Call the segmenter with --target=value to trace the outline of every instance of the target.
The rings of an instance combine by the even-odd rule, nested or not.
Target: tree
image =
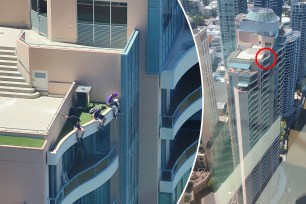
[[[197,15],[193,16],[192,17],[192,18],[197,26],[203,25],[204,24],[204,20],[205,20],[203,16]]]

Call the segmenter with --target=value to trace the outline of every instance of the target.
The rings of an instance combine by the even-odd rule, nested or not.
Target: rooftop
[[[247,49],[240,52],[239,53],[236,57],[238,59],[243,59],[250,60],[255,59],[256,55],[256,54],[260,49],[262,47],[256,46],[252,46],[252,47]],[[264,55],[261,53],[259,53],[257,57],[261,60],[262,59]]]
[[[16,40],[20,34],[22,30],[21,29],[9,28],[4,27],[0,27],[0,44],[1,46],[10,47],[15,47],[16,45]]]
[[[63,100],[63,98],[58,97],[53,97],[41,96],[41,97],[34,99],[11,98],[5,97],[0,97],[0,115],[5,116],[6,117],[0,117],[0,130],[10,131],[44,133],[46,132],[55,115]]]

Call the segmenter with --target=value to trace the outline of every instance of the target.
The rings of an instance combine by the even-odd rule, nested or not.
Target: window
[[[108,2],[102,2],[98,1],[100,2],[95,2],[94,6],[95,12],[95,23],[109,24],[110,22],[110,3]]]
[[[111,18],[112,20],[112,24],[127,24],[127,4],[125,3],[116,2],[111,4],[112,6],[112,14]]]
[[[95,0],[78,0],[77,10],[78,22],[78,42],[82,44],[92,44],[100,46],[104,46],[108,47],[112,45],[112,43],[116,47],[125,47],[127,38],[126,37],[127,30],[126,26],[127,22],[127,3]]]
[[[78,12],[78,21],[81,22],[88,22],[92,23],[93,21],[93,17],[92,2],[86,1],[79,1],[77,6]]]

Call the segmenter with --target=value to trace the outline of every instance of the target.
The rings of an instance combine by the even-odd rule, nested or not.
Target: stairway
[[[27,83],[26,84],[25,80],[17,68],[17,58],[15,54],[15,47],[6,47],[0,46],[0,97],[24,98],[31,99],[39,97],[40,95],[38,92]]]

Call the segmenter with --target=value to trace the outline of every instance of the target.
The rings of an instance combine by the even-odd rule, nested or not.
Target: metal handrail
[[[173,181],[174,177],[176,174],[179,168],[183,165],[185,161],[191,157],[191,156],[197,152],[198,142],[200,140],[197,140],[184,150],[184,151],[177,159],[171,170],[163,169],[161,170],[162,176],[162,180],[169,181]]]
[[[118,154],[118,149],[116,144],[109,153],[95,164],[79,173],[69,180],[61,189],[55,198],[50,198],[49,197],[50,201],[54,201],[53,204],[58,204],[68,195],[79,186],[84,183],[95,177],[99,174],[110,165]]]
[[[172,115],[162,115],[161,118],[161,125],[162,127],[173,128],[173,127],[177,120],[184,111],[194,103],[202,97],[202,87],[199,87],[187,96],[178,106]]]

